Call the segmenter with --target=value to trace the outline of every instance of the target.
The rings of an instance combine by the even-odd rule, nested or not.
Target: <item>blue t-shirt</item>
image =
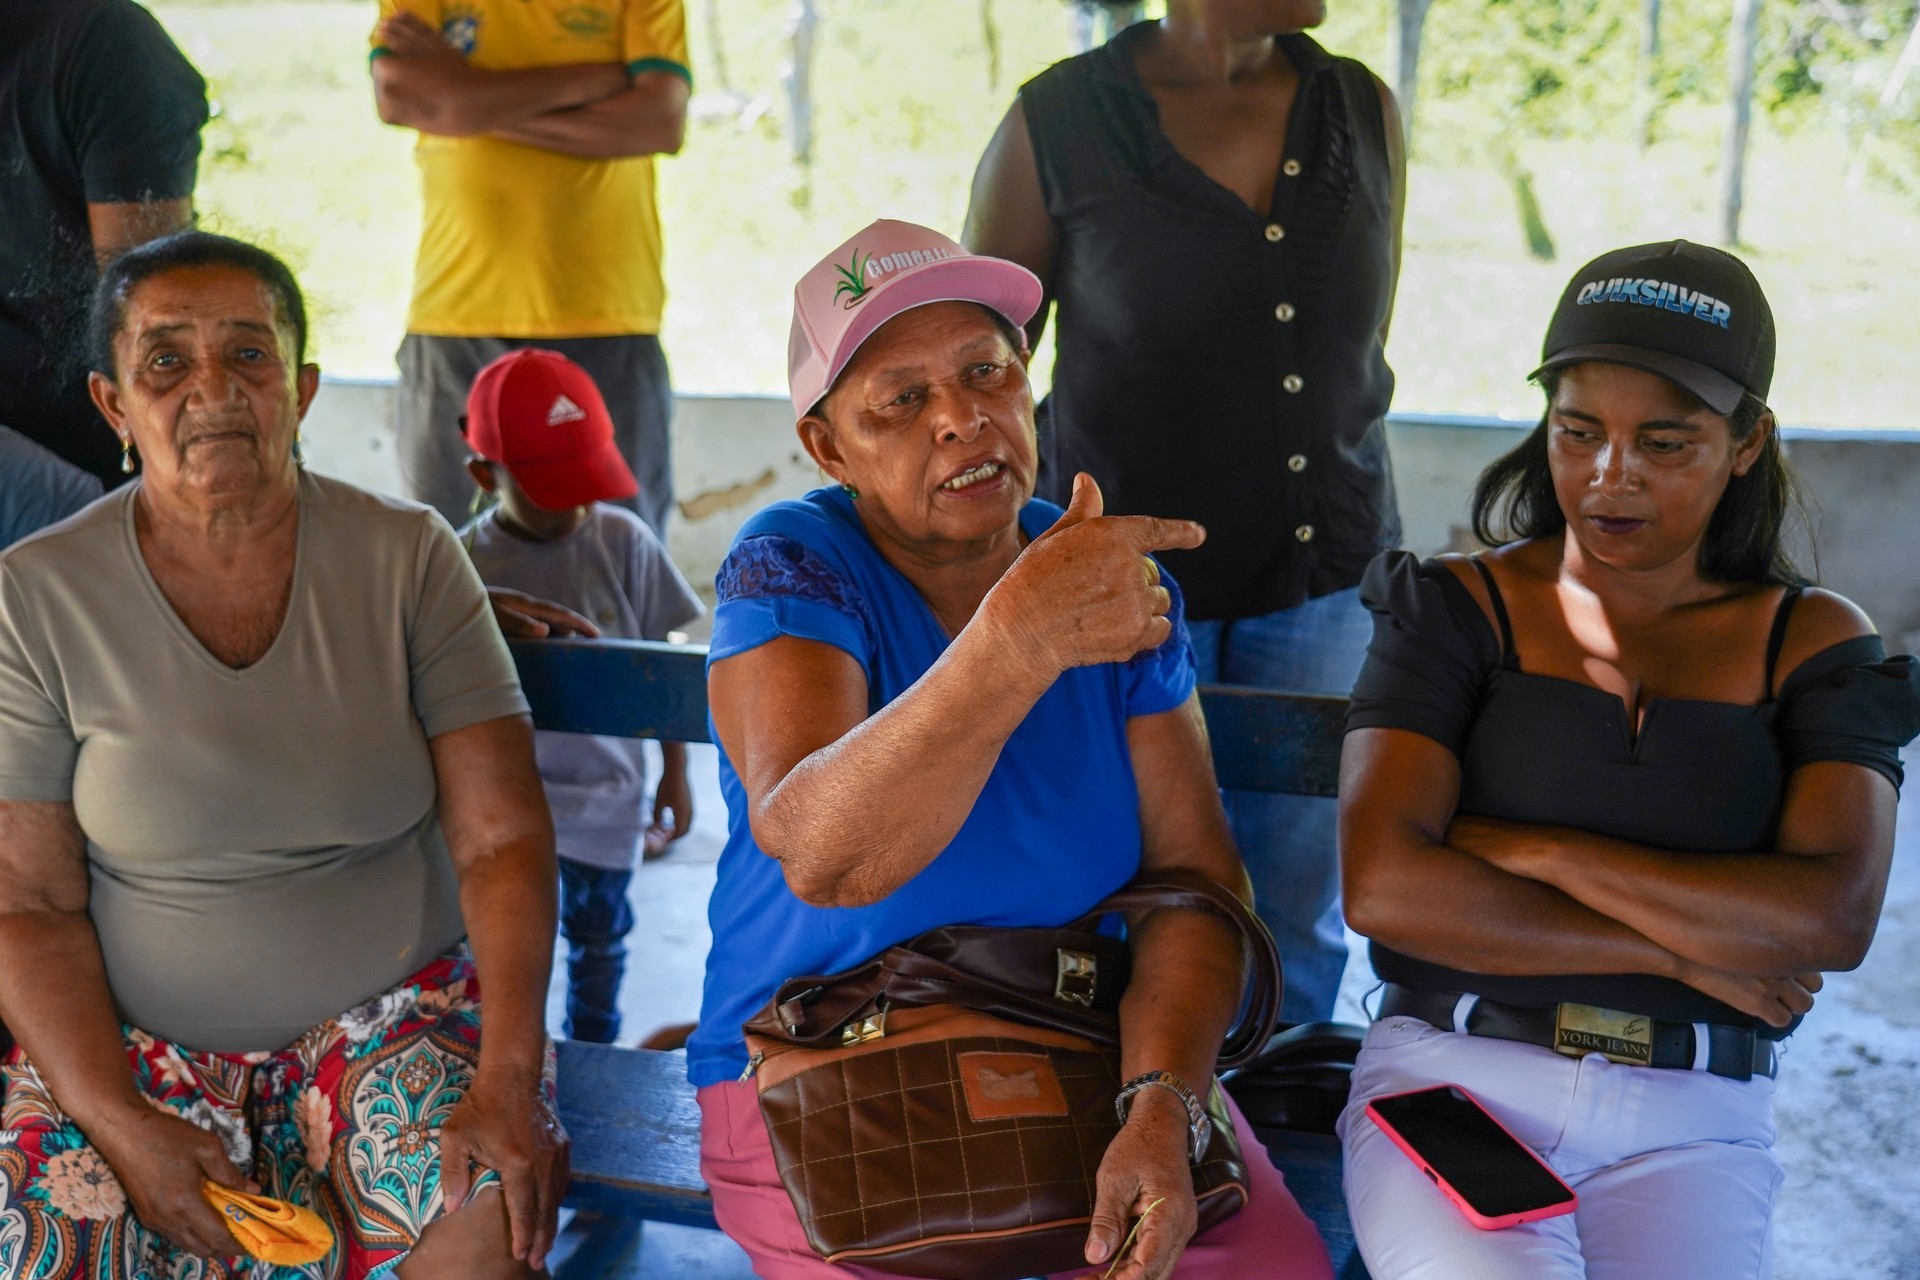
[[[884,901],[858,908],[813,908],[791,893],[778,862],[761,851],[752,837],[744,789],[724,749],[719,752],[720,783],[729,810],[729,834],[709,908],[712,936],[700,1022],[688,1045],[690,1079],[697,1088],[738,1077],[747,1063],[741,1027],[792,976],[838,972],[923,931],[944,925],[1055,926],[1075,918],[1135,875],[1142,857],[1138,801],[1126,731],[1128,718],[1167,711],[1185,702],[1196,682],[1178,585],[1162,575],[1173,600],[1173,634],[1165,644],[1128,662],[1070,669],[1058,679],[1009,738],[967,820],[944,851]],[[904,692],[934,664],[950,643],[924,598],[875,549],[846,495],[836,487],[768,507],[745,523],[719,572],[710,663],[743,653],[783,635],[834,645],[862,664],[876,710]],[[1036,499],[1021,512],[1021,527],[1032,538],[1055,523],[1061,508]]]

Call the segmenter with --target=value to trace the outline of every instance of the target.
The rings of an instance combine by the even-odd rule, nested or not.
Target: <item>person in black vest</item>
[[[0,0],[0,174],[0,355],[0,422],[112,486],[125,480],[119,442],[89,400],[84,332],[97,266],[129,248],[190,225],[201,129],[208,117],[204,82],[152,15],[131,0]]]
[[[1750,270],[1729,254],[1679,241],[1614,251],[1583,267],[1562,295],[1536,375],[1550,402],[1539,428],[1482,476],[1473,502],[1476,531],[1497,550],[1424,562],[1392,551],[1371,565],[1361,590],[1377,629],[1349,711],[1339,791],[1348,919],[1369,938],[1386,992],[1358,1059],[1344,1116],[1345,1183],[1356,1239],[1375,1280],[1465,1276],[1496,1280],[1750,1280],[1770,1274],[1769,1223],[1782,1172],[1772,1150],[1776,1048],[1812,1006],[1823,972],[1855,968],[1870,946],[1889,876],[1902,748],[1920,729],[1920,662],[1888,655],[1868,619],[1845,598],[1807,585],[1784,550],[1783,525],[1795,498],[1767,397],[1776,350],[1772,314]],[[1474,1228],[1363,1112],[1372,1098],[1442,1084],[1464,1087],[1578,1191],[1576,1212],[1494,1232]]]
[[[1360,63],[1332,57],[1302,31],[1323,19],[1319,0],[1169,0],[1165,20],[1126,29],[1105,46],[1057,64],[1023,87],[979,164],[964,240],[972,250],[1018,261],[1039,275],[1060,314],[1053,390],[1040,410],[1041,496],[1062,503],[1077,471],[1092,473],[1114,512],[1173,515],[1205,524],[1207,544],[1167,558],[1186,589],[1200,680],[1345,694],[1364,656],[1368,622],[1355,591],[1368,560],[1401,539],[1384,423],[1393,384],[1383,351],[1397,272],[1403,194],[1402,134],[1390,92]],[[1329,1017],[1345,964],[1331,800],[1228,792],[1227,810],[1288,975],[1284,1018],[1301,1022]],[[1047,313],[1045,304],[1027,330],[1036,342]]]

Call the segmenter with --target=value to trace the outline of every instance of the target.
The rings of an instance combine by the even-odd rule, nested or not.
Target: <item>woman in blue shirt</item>
[[[1071,921],[1144,868],[1193,870],[1247,893],[1212,775],[1178,591],[1149,553],[1199,544],[1205,533],[1191,522],[1102,517],[1099,488],[1081,476],[1067,511],[1033,499],[1036,433],[1020,328],[1039,301],[1039,282],[1015,264],[975,256],[922,227],[881,221],[823,260],[797,286],[789,375],[799,435],[815,461],[841,486],[770,507],[746,523],[721,571],[708,679],[731,829],[710,911],[714,937],[700,1026],[689,1044],[689,1070],[703,1110],[702,1163],[720,1225],[746,1248],[764,1278],[869,1275],[813,1256],[776,1172],[739,1028],[789,976],[846,969],[891,944],[941,925],[1049,926]],[[1133,975],[1121,1009],[1123,1076],[1168,1071],[1188,1086],[1142,1089],[1104,1160],[1086,1258],[1097,1265],[1114,1256],[1127,1218],[1164,1196],[1118,1276],[1329,1275],[1325,1249],[1235,1112],[1251,1175],[1248,1207],[1196,1241],[1184,1092],[1206,1089],[1221,1039],[1237,1008],[1243,958],[1229,928],[1202,913],[1161,910],[1132,923]]]

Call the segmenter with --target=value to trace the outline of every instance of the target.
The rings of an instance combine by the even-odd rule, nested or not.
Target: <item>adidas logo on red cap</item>
[[[550,407],[547,417],[547,425],[554,426],[568,422],[578,421],[587,417],[586,412],[565,394],[559,394]]]

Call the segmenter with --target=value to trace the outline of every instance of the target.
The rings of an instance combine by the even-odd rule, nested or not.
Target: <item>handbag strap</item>
[[[1169,869],[1144,874],[1107,897],[1075,925],[1084,926],[1109,913],[1169,909],[1201,910],[1220,916],[1234,926],[1244,944],[1247,960],[1246,995],[1240,1015],[1225,1037],[1218,1058],[1217,1070],[1226,1071],[1246,1064],[1264,1048],[1278,1021],[1282,987],[1281,965],[1276,945],[1266,925],[1232,892],[1205,875],[1189,870]]]
[[[934,930],[885,950],[861,964],[836,974],[797,976],[780,985],[770,1002],[743,1025],[747,1033],[808,1046],[834,1043],[848,1025],[873,1016],[890,1006],[953,1004],[1079,1035],[1109,1047],[1120,1044],[1116,992],[1083,1005],[1056,998],[1053,973],[1032,972],[1030,982],[999,980],[986,975],[1005,966],[966,966],[968,947],[944,947],[960,964],[927,953],[936,934],[951,945],[952,931]],[[1266,927],[1230,891],[1196,872],[1164,871],[1142,876],[1103,900],[1081,918],[1059,929],[981,930],[982,942],[995,934],[1030,935],[1033,954],[1051,964],[1057,952],[1105,952],[1097,967],[1126,976],[1126,944],[1094,933],[1100,918],[1112,913],[1170,909],[1202,910],[1229,920],[1243,939],[1248,957],[1248,999],[1220,1049],[1219,1070],[1229,1070],[1252,1058],[1268,1042],[1278,1017],[1281,983],[1278,953]]]
[[[952,1004],[1082,1036],[1099,1044],[1118,1046],[1118,1020],[1113,1011],[1061,1002],[1023,987],[997,981],[929,955],[914,947],[916,939],[890,948],[857,967],[837,974],[800,976],[782,983],[769,1003],[743,1025],[746,1032],[811,1047],[835,1042],[849,1024],[868,1018],[893,1005],[912,1007]],[[1067,930],[1034,930],[1038,933],[1068,936]]]

